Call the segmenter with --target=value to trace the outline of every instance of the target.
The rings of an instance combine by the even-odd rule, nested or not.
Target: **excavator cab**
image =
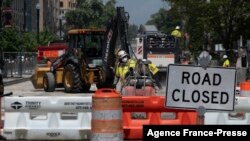
[[[69,53],[68,51],[69,56],[73,55],[78,57],[75,59],[84,59],[84,62],[85,60],[87,64],[91,64],[92,67],[94,65],[101,66],[102,50],[104,43],[104,38],[105,34],[104,30],[95,30],[93,29],[87,32],[84,32],[84,30],[82,30],[78,29],[83,32],[69,31]]]

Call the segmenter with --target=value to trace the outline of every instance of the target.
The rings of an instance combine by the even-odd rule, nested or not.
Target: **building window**
[[[60,7],[63,7],[63,3],[64,2],[60,1]]]

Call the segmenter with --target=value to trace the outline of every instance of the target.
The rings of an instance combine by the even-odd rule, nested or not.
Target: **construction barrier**
[[[205,115],[205,124],[211,124],[234,125],[249,125],[250,123],[250,82],[246,81],[247,82],[241,82],[240,85],[240,94],[235,97],[234,111],[228,112],[207,112]]]
[[[93,102],[92,109],[92,113],[91,128],[92,126],[91,135],[91,140],[94,141],[122,141],[123,139],[122,114],[122,99],[120,94],[118,93],[113,89],[98,89],[92,97],[92,104]]]
[[[250,82],[248,81],[244,82],[241,82],[240,85],[240,96],[246,97],[250,97]]]
[[[154,96],[156,95],[155,90],[153,87],[149,86],[142,87],[141,89],[137,89],[136,87],[132,86],[127,86],[124,88],[124,92],[123,96]]]
[[[197,114],[195,111],[191,110],[184,110],[166,109],[164,105],[165,105],[165,97],[163,96],[123,96],[122,98],[123,116],[123,120],[124,138],[127,139],[142,139],[143,125],[194,125],[196,124],[196,120]],[[144,113],[144,116],[137,118],[139,117],[133,117],[134,113],[135,114],[139,112],[140,114]]]
[[[235,104],[234,111],[228,112],[209,112],[205,113],[205,124],[242,124],[247,125],[245,124],[250,124],[250,97],[236,97],[235,100]]]
[[[209,113],[205,113],[205,125],[249,125],[250,123],[250,113],[241,114],[235,113],[237,114],[232,114],[229,112],[207,112]]]
[[[41,97],[35,96],[33,97],[5,97],[4,102],[5,118],[4,123],[3,136],[7,138],[7,140],[77,140],[88,139],[91,131],[91,114],[92,98],[91,96],[81,97],[66,97],[68,96],[60,97]]]

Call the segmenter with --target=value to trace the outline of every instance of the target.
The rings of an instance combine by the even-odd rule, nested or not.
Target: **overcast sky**
[[[123,6],[128,13],[129,13],[130,17],[129,23],[131,24],[135,24],[139,26],[140,24],[144,24],[150,19],[150,15],[151,15],[158,12],[160,8],[166,8],[167,6],[167,4],[166,3],[161,1],[162,0],[117,0],[117,2],[116,6]],[[108,0],[103,0],[106,1]]]

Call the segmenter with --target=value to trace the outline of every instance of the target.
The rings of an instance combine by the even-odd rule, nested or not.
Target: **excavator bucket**
[[[31,79],[32,85],[33,83],[34,88],[38,89],[43,88],[43,77],[45,73],[50,71],[50,68],[47,66],[37,66],[35,70],[35,72],[32,76]]]

